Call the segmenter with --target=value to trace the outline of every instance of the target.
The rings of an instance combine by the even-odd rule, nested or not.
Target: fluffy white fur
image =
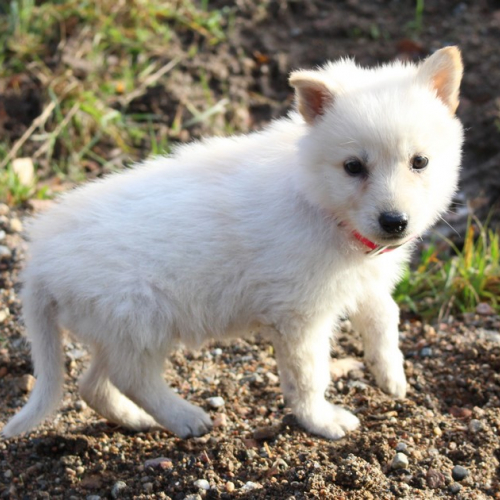
[[[373,69],[359,68],[352,60],[341,60],[317,70],[292,73],[291,84],[296,87],[299,112],[273,123],[264,131],[240,137],[215,138],[179,148],[171,157],[162,157],[67,193],[56,206],[33,221],[30,231],[31,257],[24,273],[23,304],[37,380],[28,404],[2,429],[6,438],[31,430],[59,406],[63,382],[62,331],[66,329],[91,348],[93,360],[81,383],[82,396],[100,415],[135,430],[160,425],[182,437],[204,434],[212,427],[208,414],[173,393],[162,376],[164,360],[178,342],[194,348],[209,339],[219,339],[260,329],[274,342],[284,396],[302,425],[311,432],[336,440],[360,424],[353,414],[324,400],[329,380],[329,341],[338,319],[347,313],[363,337],[366,361],[381,388],[397,397],[405,396],[406,386],[402,355],[398,346],[398,309],[390,294],[410,253],[409,239],[426,231],[447,207],[457,186],[463,128],[454,116],[462,68],[457,48],[440,50],[420,65],[394,63]],[[407,231],[389,242],[377,219],[383,211],[405,212],[409,219]],[[352,236],[354,230],[378,245],[407,243],[391,252],[373,257],[366,255],[367,248]],[[344,162],[352,157],[362,159],[368,175],[354,177],[345,173]],[[419,174],[409,167],[415,154],[429,158],[428,168]]]

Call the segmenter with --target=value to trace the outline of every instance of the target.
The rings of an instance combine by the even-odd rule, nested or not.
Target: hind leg
[[[169,387],[163,377],[163,369],[164,359],[161,353],[149,351],[138,352],[132,349],[125,349],[120,352],[112,353],[117,357],[116,362],[110,362],[110,376],[113,383],[132,401],[147,412],[163,427],[182,438],[204,435],[212,429],[211,417],[200,408],[193,405],[182,398]]]
[[[153,427],[160,427],[153,418],[135,404],[118,390],[109,380],[108,373],[107,360],[101,350],[95,348],[92,358],[91,365],[82,377],[80,381],[80,392],[82,397],[91,408],[108,420],[124,427],[138,431],[147,430]]]

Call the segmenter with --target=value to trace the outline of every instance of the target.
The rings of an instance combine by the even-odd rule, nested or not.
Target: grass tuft
[[[500,314],[500,235],[474,219],[469,219],[464,243],[461,249],[448,239],[440,237],[446,244],[445,250],[440,249],[435,242],[421,253],[419,263],[415,271],[406,270],[405,275],[395,291],[395,298],[398,303],[423,316],[442,318],[452,314],[474,311],[478,304],[485,302],[491,305]]]

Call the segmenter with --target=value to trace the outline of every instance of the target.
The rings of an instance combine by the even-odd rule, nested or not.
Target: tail
[[[62,333],[57,321],[57,310],[54,302],[47,298],[47,295],[39,285],[27,282],[23,292],[23,309],[28,335],[31,340],[31,354],[35,370],[37,381],[26,405],[2,428],[2,434],[6,439],[27,432],[38,425],[57,409],[62,398],[62,394],[64,378],[64,364],[62,342]]]

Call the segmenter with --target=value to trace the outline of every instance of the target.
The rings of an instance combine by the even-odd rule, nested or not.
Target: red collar
[[[364,237],[359,233],[357,231],[353,231],[353,236],[371,250],[365,253],[371,255],[377,255],[385,253],[392,251],[402,245],[386,246],[381,246],[376,244],[370,240]]]
[[[370,240],[366,238],[356,231],[354,230],[352,233],[355,238],[371,250],[364,252],[368,255],[373,256],[382,254],[390,252],[398,248],[406,243],[412,239],[413,237],[400,244],[396,245],[390,245],[382,246],[378,245]]]
[[[364,245],[369,248],[369,251],[365,252],[366,255],[374,256],[390,252],[398,248],[414,238],[414,236],[400,244],[396,245],[388,245],[382,246],[375,243],[361,235],[360,233],[355,230],[352,230],[351,234],[360,242]],[[349,228],[343,221],[338,224],[340,227]]]

